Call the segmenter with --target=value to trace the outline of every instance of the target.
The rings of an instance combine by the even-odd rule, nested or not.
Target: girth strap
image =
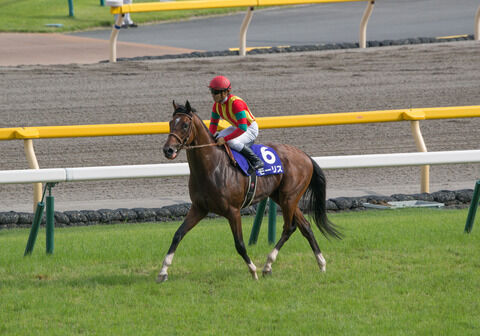
[[[257,176],[255,172],[252,173],[252,174],[248,176],[248,186],[245,198],[241,207],[242,208],[250,206],[254,198],[256,193],[257,181]]]

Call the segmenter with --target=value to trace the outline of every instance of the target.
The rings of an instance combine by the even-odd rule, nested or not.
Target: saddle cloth
[[[253,151],[264,163],[264,167],[256,170],[256,176],[262,176],[274,174],[279,174],[283,173],[283,166],[278,155],[274,149],[270,147],[263,145],[259,144],[255,144],[250,147]],[[232,149],[233,156],[237,163],[237,165],[246,176],[250,176],[251,169],[248,163],[244,156],[238,152]]]

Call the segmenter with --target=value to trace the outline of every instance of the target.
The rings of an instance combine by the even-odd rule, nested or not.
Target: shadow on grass
[[[24,280],[14,279],[3,280],[2,285],[7,288],[16,288],[60,286],[60,287],[91,288],[98,286],[104,286],[108,287],[133,285],[136,284],[154,282],[156,278],[151,274],[110,274],[106,275],[100,274],[99,275],[82,277],[82,275],[78,275],[78,277],[64,276],[60,275],[53,278],[47,275],[42,275],[39,274],[31,276]]]
[[[38,274],[32,275],[22,281],[18,279],[10,279],[2,281],[2,285],[8,288],[24,288],[33,287],[37,288],[48,287],[55,287],[90,288],[94,288],[98,286],[110,287],[123,286],[129,286],[143,284],[156,284],[157,275],[159,270],[157,270],[148,274],[144,273],[120,274],[100,274],[92,276],[83,276],[80,274],[72,279],[71,275],[58,275],[53,278],[48,275]],[[237,268],[233,267],[231,268],[214,268],[210,270],[199,271],[181,270],[171,270],[169,273],[169,280],[165,283],[178,282],[192,282],[208,284],[221,283],[227,283],[238,280],[250,280],[251,276],[247,269]]]
[[[73,287],[86,287],[86,288],[99,286],[121,286],[132,285],[142,283],[147,283],[153,281],[152,275],[136,274],[117,274],[103,275],[99,274],[99,275],[82,278],[83,277],[79,277],[75,279],[64,280],[63,282],[68,286]]]
[[[31,0],[6,0],[2,2],[2,6],[5,6],[6,7],[14,4],[17,5],[20,3],[24,2],[25,3],[29,2]]]
[[[64,15],[60,14],[56,15],[48,14],[42,15],[38,15],[30,16],[29,19],[46,20],[68,20],[73,21],[71,20],[77,21],[79,20],[74,17],[70,17],[68,14],[68,10],[66,10]],[[90,20],[80,20],[83,21],[92,21]]]

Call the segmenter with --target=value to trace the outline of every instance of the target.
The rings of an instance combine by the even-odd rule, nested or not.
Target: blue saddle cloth
[[[278,155],[274,149],[270,147],[263,145],[259,144],[257,145],[255,144],[250,147],[253,151],[264,163],[264,167],[256,170],[256,176],[262,176],[274,174],[279,174],[283,173],[283,166]],[[249,176],[250,174],[249,170],[251,170],[247,160],[243,155],[236,151],[232,149],[232,153],[239,167],[245,175]]]

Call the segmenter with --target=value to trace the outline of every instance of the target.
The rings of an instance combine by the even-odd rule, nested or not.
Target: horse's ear
[[[192,109],[190,104],[188,100],[187,100],[185,104],[185,107],[188,113],[192,112]]]
[[[175,102],[175,100],[173,100],[173,107],[175,112],[177,110],[178,106]]]

